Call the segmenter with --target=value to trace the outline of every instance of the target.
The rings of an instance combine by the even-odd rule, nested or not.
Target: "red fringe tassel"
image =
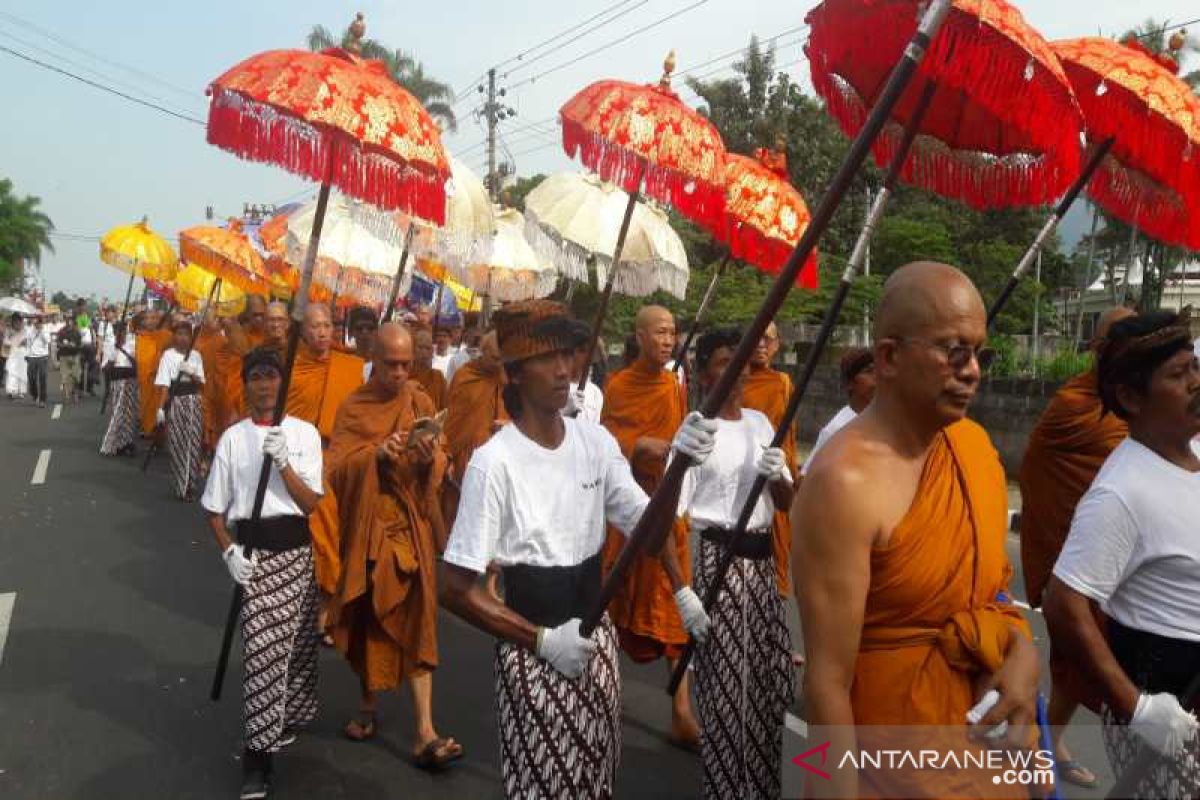
[[[794,246],[773,238],[765,237],[751,225],[734,225],[729,227],[725,238],[730,248],[731,256],[753,266],[768,274],[778,275],[794,250]],[[795,281],[796,286],[811,290],[818,289],[818,262],[817,253],[814,249],[798,274]]]

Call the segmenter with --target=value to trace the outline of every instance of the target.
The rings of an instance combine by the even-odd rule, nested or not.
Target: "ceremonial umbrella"
[[[364,60],[356,53],[366,29],[360,16],[352,26],[348,49],[333,48],[317,53],[294,50],[269,51],[248,58],[216,79],[210,86],[211,101],[207,128],[209,142],[249,159],[271,163],[321,182],[317,210],[293,318],[302,321],[330,188],[336,185],[343,193],[386,209],[403,210],[440,223],[444,220],[445,182],[451,176],[437,125],[421,104],[394,81],[382,62]],[[238,586],[227,619],[212,696],[218,698],[242,596]],[[284,374],[275,411],[275,425],[282,419],[301,326],[294,325],[289,335]],[[259,520],[271,466],[270,458],[264,458],[250,521]]]
[[[514,209],[503,209],[495,212],[495,231],[490,244],[490,255],[485,259],[466,264],[459,268],[450,270],[451,276],[477,293],[494,300],[510,302],[544,297],[553,292],[557,284],[558,274],[552,263],[537,254],[525,237],[526,223],[522,214]]]
[[[567,278],[578,281],[588,281],[588,261],[594,261],[599,284],[606,285],[628,197],[623,190],[592,175],[576,173],[557,173],[543,180],[525,199],[526,236],[535,251],[552,264]],[[645,202],[637,202],[635,206],[613,281],[614,290],[628,296],[644,296],[661,289],[681,299],[685,297],[688,278],[687,252],[663,211]]]
[[[617,184],[629,194],[611,263],[621,264],[621,252],[640,192],[667,204],[718,236],[724,223],[723,171],[725,160],[724,142],[710,121],[683,103],[670,87],[670,77],[676,65],[673,50],[664,61],[664,73],[658,84],[643,85],[615,80],[602,80],[589,85],[568,100],[560,110],[563,146],[568,156],[579,154],[581,162],[604,180]],[[611,270],[602,293],[580,384],[586,382],[618,270]]]
[[[40,312],[36,307],[27,301],[21,298],[13,296],[0,298],[0,312],[8,314],[16,313],[25,316],[37,316]]]
[[[140,222],[115,227],[102,236],[100,244],[100,260],[129,274],[125,299],[122,309],[121,323],[126,319],[134,278],[139,276],[145,280],[168,280],[173,276],[178,259],[175,251],[167,241],[150,229],[147,218],[143,217]]]
[[[230,219],[226,228],[208,225],[195,226],[181,231],[179,236],[181,254],[184,261],[200,266],[221,280],[231,283],[245,293],[265,295],[270,294],[271,282],[264,261],[250,240],[243,231],[240,220]]]
[[[245,309],[246,297],[244,292],[231,282],[224,281],[211,272],[196,264],[188,263],[176,273],[173,283],[173,293],[174,301],[182,309],[195,313],[204,310],[206,298],[211,298],[206,309],[219,317],[231,317],[239,314]],[[214,290],[214,283],[219,285]]]

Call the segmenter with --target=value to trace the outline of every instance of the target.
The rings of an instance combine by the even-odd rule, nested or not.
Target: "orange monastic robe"
[[[389,397],[374,382],[356,389],[340,407],[325,464],[325,479],[340,499],[339,523],[343,536],[343,572],[330,606],[331,633],[339,650],[345,655],[370,691],[395,689],[406,676],[434,670],[438,663],[436,628],[435,538],[443,535],[437,497],[448,463],[443,451],[438,452],[432,465],[422,466],[407,457],[397,464],[380,464],[376,448],[393,432],[409,429],[415,420],[435,413],[427,395],[407,383],[396,397]]]
[[[768,418],[772,426],[777,429],[783,418],[792,390],[791,379],[786,373],[767,367],[760,369],[751,369],[745,385],[743,400],[744,407],[762,412]],[[777,581],[780,592],[785,596],[791,594],[790,563],[791,541],[791,528],[789,518],[789,509],[778,509],[774,517],[773,549]],[[794,481],[798,478],[798,469],[795,430],[793,423],[782,446]]]
[[[444,374],[439,370],[431,368],[427,370],[414,369],[409,377],[419,383],[426,393],[434,403],[436,410],[441,411],[447,407],[447,384]]]
[[[195,349],[201,356],[204,373],[207,378],[202,387],[202,397],[204,417],[204,437],[205,447],[210,450],[214,449],[220,434],[218,410],[220,404],[219,391],[215,379],[218,368],[217,353],[224,343],[225,337],[220,333],[213,333],[202,330],[198,335],[195,342]]]
[[[1096,372],[1092,370],[1070,380],[1059,389],[1045,409],[1030,438],[1019,476],[1022,498],[1021,525],[1021,557],[1028,602],[1036,607],[1041,605],[1043,591],[1067,536],[1076,506],[1109,454],[1127,435],[1127,425],[1113,414],[1103,415],[1098,390]]]
[[[354,355],[333,349],[325,359],[319,359],[311,348],[302,342],[299,346],[292,372],[287,401],[287,413],[317,426],[323,442],[328,443],[333,432],[338,408],[346,398],[363,384],[363,360]],[[314,569],[318,586],[327,595],[335,593],[340,570],[338,515],[337,495],[326,483],[322,499],[309,517],[313,545]]]
[[[261,345],[266,339],[265,333],[257,333],[247,330],[242,333],[246,344],[240,345],[232,336],[226,336],[221,347],[217,348],[215,356],[216,375],[216,388],[218,400],[215,420],[218,427],[216,434],[217,438],[230,426],[244,417],[247,413],[244,401],[241,371],[243,354]]]
[[[446,402],[447,416],[444,428],[447,438],[451,470],[455,480],[460,481],[473,452],[490,439],[497,423],[510,421],[500,397],[505,380],[503,370],[498,367],[494,373],[480,368],[478,361],[472,360],[456,371],[448,389]]]
[[[850,699],[862,749],[898,743],[867,741],[873,733],[862,726],[942,726],[947,740],[936,743],[941,747],[967,748],[965,715],[974,703],[974,682],[983,673],[997,670],[1012,635],[1030,636],[1027,624],[1007,595],[1012,568],[1005,551],[1007,512],[1006,480],[999,457],[985,431],[969,419],[944,428],[930,451],[911,507],[894,530],[887,546],[872,551],[870,584]],[[926,770],[910,774],[894,771],[862,773],[866,796],[878,796],[884,786],[889,797],[996,797],[991,772]],[[915,735],[924,738],[915,749],[928,746],[930,727]]]
[[[135,357],[139,390],[140,421],[142,433],[148,436],[154,432],[156,426],[157,398],[157,391],[154,383],[161,354],[168,347],[172,337],[171,331],[163,329],[146,332],[139,332],[136,337]]]
[[[607,383],[601,422],[616,438],[623,454],[630,460],[634,478],[649,494],[657,486],[665,469],[665,461],[632,457],[636,441],[645,437],[671,442],[687,411],[686,395],[674,374],[638,360],[613,375]],[[679,616],[667,574],[656,556],[640,554],[609,607],[609,613],[620,634],[622,645],[634,660],[648,661],[666,654],[675,656],[677,649],[689,639]],[[671,534],[685,581],[690,581],[690,563],[687,524],[677,518]],[[610,569],[626,542],[625,536],[610,527],[603,555],[605,573]]]

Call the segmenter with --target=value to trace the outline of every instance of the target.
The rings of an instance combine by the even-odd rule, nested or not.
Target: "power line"
[[[653,22],[629,32],[618,38],[567,61],[559,64],[509,87],[511,89],[535,82],[539,79],[565,68],[613,47],[695,9],[700,6],[706,4],[710,0],[698,0],[685,7],[677,10]]]
[[[508,132],[513,142],[539,135],[557,135],[556,117],[510,130]],[[461,157],[486,146],[486,138],[463,149],[456,154]],[[541,125],[555,126],[549,130],[543,129]]]
[[[735,49],[704,62],[690,66],[673,74],[677,77],[680,77],[704,68],[712,64],[743,55],[749,50],[749,44],[747,46]],[[785,36],[807,30],[807,26],[802,25],[782,31],[772,36],[758,41],[760,46],[766,43],[773,43]],[[778,46],[789,46],[786,44]]]
[[[650,0],[640,0],[636,4],[582,32],[562,43],[530,59],[503,73],[503,77],[507,78],[512,73],[528,67],[550,55],[563,49],[586,36],[645,5]]]
[[[722,72],[735,66],[736,62],[731,59],[731,63],[722,64],[707,70],[699,74],[695,74],[687,75],[688,78],[694,80],[702,80]],[[802,42],[804,37],[800,37],[777,45],[779,47],[785,47]],[[677,73],[672,77],[681,77],[688,73]],[[738,52],[744,53],[747,52],[748,48]],[[776,67],[777,70],[783,67]]]
[[[33,64],[60,74],[85,84],[138,104],[161,112],[176,118],[203,126],[207,125],[203,120],[177,112],[155,103],[134,96],[58,67],[39,60],[0,44],[0,50]]]

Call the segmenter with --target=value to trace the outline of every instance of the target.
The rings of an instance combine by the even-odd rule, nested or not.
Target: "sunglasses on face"
[[[965,344],[948,345],[913,337],[893,337],[898,342],[919,344],[942,353],[948,366],[955,370],[960,370],[968,366],[973,358],[978,364],[981,372],[986,372],[995,361],[997,354],[994,349],[982,345],[976,346]]]

